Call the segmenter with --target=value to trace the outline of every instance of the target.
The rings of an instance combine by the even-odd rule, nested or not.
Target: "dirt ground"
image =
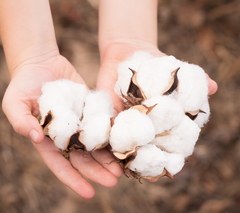
[[[125,177],[121,177],[116,187],[108,189],[95,184],[96,194],[92,200],[85,200],[81,198],[61,183],[47,168],[29,140],[15,133],[1,110],[0,111],[0,213],[89,213],[130,213],[134,212],[143,213],[175,213],[240,213],[240,100],[239,96],[240,88],[240,0],[222,0],[215,1],[201,0],[164,0],[159,1],[158,26],[159,34],[158,39],[159,49],[167,54],[189,62],[198,64],[203,67],[210,77],[217,81],[219,88],[217,93],[210,97],[211,115],[210,121],[203,129],[194,153],[189,159],[184,168],[173,180],[162,178],[155,183],[145,181],[141,184],[133,182]],[[58,44],[62,54],[70,60],[90,87],[94,87],[99,66],[98,37],[98,2],[94,0],[50,0]],[[0,44],[0,98],[1,101],[10,79],[8,74],[2,46]]]

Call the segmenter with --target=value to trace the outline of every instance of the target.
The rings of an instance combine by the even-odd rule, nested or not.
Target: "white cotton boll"
[[[197,65],[191,64],[185,63],[187,62],[182,62],[182,64],[177,74],[178,80],[179,80],[178,95],[178,100],[185,112],[188,111],[194,111],[199,110],[202,105],[206,100],[208,97],[208,83],[206,75],[203,69]]]
[[[75,83],[71,81],[68,81],[69,85],[72,89],[75,97],[74,99],[74,103],[73,104],[72,109],[76,114],[80,119],[82,116],[83,109],[86,93],[87,95],[87,90],[86,85],[82,84]]]
[[[165,156],[163,151],[162,151],[154,145],[150,144],[146,145],[141,147],[137,150],[137,155],[136,157],[128,166],[129,169],[138,173],[142,176],[149,177],[155,177],[163,173],[164,168],[166,165],[168,160]]]
[[[202,128],[209,120],[210,113],[210,109],[209,105],[208,100],[205,100],[205,101],[201,107],[200,108],[201,110],[205,112],[205,113],[202,112],[198,113],[198,115],[194,121],[196,123],[197,123],[200,128]]]
[[[86,86],[72,82],[72,81],[64,79],[44,83],[42,87],[42,94],[39,98],[38,101],[40,113],[42,118],[41,117],[41,122],[42,122],[45,116],[53,107],[58,106],[63,106],[67,107],[75,112],[80,119],[81,115],[81,114],[84,98],[86,91]]]
[[[141,63],[150,59],[154,58],[154,56],[147,52],[142,51],[139,51],[135,52],[132,56],[130,60],[132,63],[130,68],[131,68],[137,71]]]
[[[74,95],[66,80],[60,79],[62,80],[58,80],[51,82],[47,82],[43,84],[42,89],[42,94],[39,98],[38,100],[39,108],[41,115],[42,119],[41,122],[42,122],[45,116],[53,107],[58,106],[65,106],[71,109],[73,105]]]
[[[138,110],[134,109],[131,109],[120,112],[114,121],[114,124],[111,130],[110,137],[110,144],[112,147],[113,151],[124,153],[132,150],[137,146],[141,146],[146,144],[153,140],[155,136],[155,132],[153,124],[150,118],[146,115],[139,112]]]
[[[182,154],[174,153],[172,153],[164,152],[165,156],[167,159],[168,160],[166,165],[165,168],[172,176],[176,174],[181,171],[185,163],[185,159]]]
[[[47,126],[48,130],[48,134],[50,138],[54,141],[54,143],[59,149],[63,150],[66,148],[69,138],[80,129],[80,121],[75,113],[68,108],[63,106],[56,106],[51,109],[51,111],[53,118],[49,125]]]
[[[109,94],[107,92],[103,91],[89,91],[86,96],[85,100],[85,104],[83,112],[83,123],[87,122],[90,117],[100,114],[104,114],[108,116],[109,118],[114,116],[113,115],[114,109],[112,101]]]
[[[147,52],[137,51],[139,52],[135,52],[132,56],[128,58],[124,61],[119,64],[118,69],[118,79],[117,81],[114,89],[116,94],[120,97],[122,97],[122,94],[127,95],[127,91],[129,87],[132,75],[133,75],[132,71],[128,68],[130,68],[138,72],[141,63],[154,57],[149,53]]]
[[[104,144],[108,142],[110,130],[111,128],[111,124],[109,116],[102,114],[98,114],[100,115],[93,116],[87,120],[87,122],[82,126],[82,130],[80,134],[80,141],[86,146],[86,150],[88,151],[92,151],[95,148]]]
[[[159,57],[151,59],[142,63],[139,70],[138,69],[137,81],[139,86],[140,86],[144,93],[147,98],[150,98],[156,96],[162,95],[169,86],[170,83],[172,78],[171,73],[175,70],[180,66],[180,61],[175,58],[176,57],[170,56],[161,56],[163,57]]]
[[[122,94],[126,96],[127,94],[128,89],[130,84],[131,78],[133,74],[132,73],[128,68],[128,62],[123,62],[119,65],[118,70],[118,79],[115,85],[114,90],[117,95],[122,98]]]
[[[151,59],[155,57],[150,54],[150,53],[142,51],[138,51],[133,54],[133,55],[128,58],[123,62],[121,62],[125,65],[120,68],[124,69],[123,68],[127,70],[129,70],[129,68],[130,68],[136,71],[137,73],[142,63]]]
[[[183,118],[185,115],[183,110],[179,103],[174,99],[168,96],[157,96],[149,99],[143,102],[143,104],[149,107],[153,106],[157,104],[151,111],[148,115],[152,121],[155,128],[156,134],[159,134],[171,129],[172,127],[177,125]]]
[[[169,152],[179,153],[186,157],[192,154],[194,147],[199,135],[200,131],[200,129],[196,123],[189,118],[189,117],[185,116],[182,120],[177,126],[173,127],[169,133],[169,135],[161,136],[154,139],[151,143],[156,145],[163,150]]]

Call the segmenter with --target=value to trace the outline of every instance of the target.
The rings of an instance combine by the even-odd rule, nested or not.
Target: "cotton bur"
[[[134,53],[131,57],[119,64],[118,71],[118,79],[115,86],[115,93],[122,99],[125,110],[116,117],[110,133],[110,143],[113,152],[120,161],[125,174],[133,179],[148,178],[146,179],[157,178],[163,176],[167,176],[171,178],[182,169],[188,156],[192,155],[202,127],[208,122],[210,111],[208,100],[208,83],[206,75],[203,69],[196,65],[181,61],[172,56],[154,57],[148,53],[139,51]],[[141,120],[137,113],[145,118]]]

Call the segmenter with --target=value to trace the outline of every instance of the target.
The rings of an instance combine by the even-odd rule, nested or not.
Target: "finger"
[[[82,197],[86,199],[90,199],[95,195],[95,191],[91,184],[85,179],[81,176],[77,170],[73,168],[70,162],[64,158],[58,149],[49,138],[45,138],[43,142],[39,144],[34,144],[35,147],[48,167],[56,176],[61,182],[70,188],[75,192]]]
[[[97,150],[93,152],[92,153],[92,157],[98,162],[106,169],[110,172],[117,177],[120,177],[123,173],[121,166],[117,163],[115,158],[114,157],[107,149],[108,148],[104,148],[104,149]]]
[[[7,91],[4,96],[2,105],[3,109],[3,110],[12,126],[17,133],[22,135],[28,138],[32,141],[36,143],[40,143],[44,138],[44,134],[42,128],[39,123],[37,119],[32,115],[30,107],[27,104],[20,100],[11,98],[15,96],[8,95],[8,91]]]
[[[215,93],[216,93],[216,92],[218,88],[218,86],[216,82],[214,81],[207,75],[208,85],[208,87],[209,93],[207,94],[212,95]]]
[[[84,154],[85,153],[81,152],[74,151],[70,153],[70,161],[75,168],[82,174],[87,178],[92,181],[105,187],[112,187],[116,185],[117,183],[117,179],[114,175],[104,168],[97,162],[92,158],[91,154],[84,155]]]
[[[149,182],[153,183],[158,181],[158,179],[147,179]]]

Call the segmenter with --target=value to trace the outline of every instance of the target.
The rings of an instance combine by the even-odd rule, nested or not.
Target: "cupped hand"
[[[64,184],[68,186],[79,195],[85,198],[93,198],[95,191],[92,186],[82,175],[94,182],[102,185],[106,187],[113,187],[117,182],[117,177],[121,176],[122,172],[118,164],[115,163],[107,164],[114,159],[107,149],[96,151],[86,156],[79,152],[74,152],[70,154],[70,161],[66,160],[50,139],[44,136],[42,128],[39,124],[37,117],[39,113],[37,100],[41,94],[41,89],[43,82],[52,81],[63,78],[71,80],[77,83],[84,83],[84,81],[69,62],[65,58],[58,54],[57,55],[46,60],[36,63],[25,63],[18,67],[12,72],[11,81],[4,96],[3,103],[3,110],[8,118],[9,121],[16,132],[30,139],[48,167]]]

